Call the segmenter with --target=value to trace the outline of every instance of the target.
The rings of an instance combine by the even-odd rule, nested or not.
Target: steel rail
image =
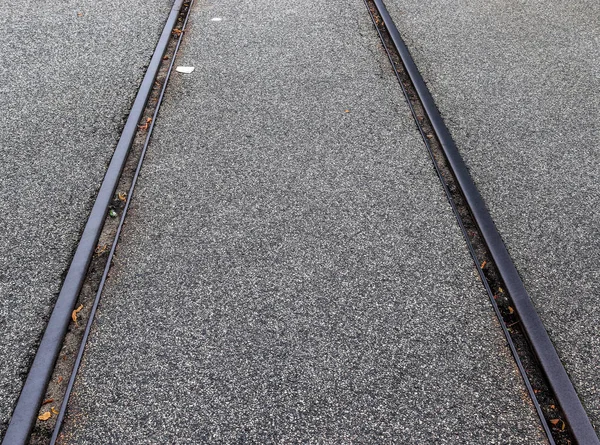
[[[71,315],[77,300],[104,224],[105,219],[137,130],[138,123],[142,116],[174,27],[184,0],[175,0],[156,47],[107,170],[64,281],[62,287],[14,410],[2,443],[4,445],[25,445],[29,438],[61,348],[71,319]]]
[[[480,193],[468,171],[466,164],[460,154],[410,53],[382,0],[372,0],[380,16],[409,77],[427,116],[431,123],[436,136],[473,217],[476,222],[510,296],[525,333],[547,381],[557,400],[576,441],[583,445],[599,445],[600,441],[564,367],[530,298]]]
[[[137,182],[150,141],[156,120],[162,103],[169,79],[175,63],[175,57],[180,47],[191,9],[194,0],[190,0],[187,12],[171,59],[152,118],[136,168],[113,242],[103,272],[101,279],[95,298],[85,329],[75,362],[61,406],[56,422],[51,440],[50,445],[55,445],[63,423],[66,412],[68,407],[68,403],[85,350],[86,345],[94,320],[95,316],[112,263],[116,249]]]
[[[427,137],[426,133],[410,98],[410,95],[407,89],[401,81],[401,75],[397,68],[390,50],[385,42],[385,38],[381,30],[377,25],[377,20],[369,6],[369,0],[364,0],[389,59],[393,70],[397,77],[402,90],[417,126],[422,139],[426,147],[445,193],[467,245],[468,250],[475,264],[479,263],[478,257],[462,219],[459,211],[448,185],[438,164],[430,141]],[[555,445],[554,439],[541,407],[536,397],[535,393],[514,342],[511,336],[495,298],[489,282],[482,268],[476,267],[480,279],[483,284],[495,314],[499,322],[508,345],[535,409],[543,429],[548,440],[548,445]]]

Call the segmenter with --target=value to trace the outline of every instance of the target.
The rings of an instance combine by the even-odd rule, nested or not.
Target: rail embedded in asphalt
[[[168,66],[170,70],[174,61],[164,62],[165,52],[171,43],[173,34],[177,37],[177,48],[183,35],[181,31],[173,32],[181,29],[181,13],[189,11],[190,2],[185,0],[175,0],[151,59],[107,170],[85,227],[65,278],[59,295],[12,415],[2,445],[19,445],[28,443],[30,435],[35,423],[68,328],[82,287],[88,274],[88,269],[101,235],[123,171],[128,159],[132,145],[139,129],[139,124],[147,110],[148,99],[157,88],[155,81],[161,67]],[[166,85],[166,81],[162,86],[158,103],[152,105],[156,115]],[[154,122],[150,119],[146,124],[149,139]],[[59,413],[60,419],[64,414],[64,406]],[[131,197],[129,192],[126,205]],[[114,246],[109,255],[111,257],[114,250]],[[118,229],[123,225],[121,220]]]
[[[489,213],[481,195],[476,187],[420,73],[382,0],[364,0],[411,109],[416,122],[464,235],[482,280],[501,325],[550,443],[569,443],[574,440],[581,444],[596,444],[600,442],[575,390],[537,313],[514,264]]]

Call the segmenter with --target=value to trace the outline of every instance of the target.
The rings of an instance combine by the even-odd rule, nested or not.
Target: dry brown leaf
[[[560,421],[560,419],[551,419],[550,422],[551,424],[556,426]]]
[[[51,412],[56,415],[60,414],[59,413],[59,411],[54,408],[56,407],[51,407]]]
[[[104,253],[109,250],[109,245],[107,244],[103,244],[105,245],[98,245],[95,250],[96,255],[100,255]]]
[[[49,419],[52,415],[50,411],[44,413],[39,416],[38,417],[39,420],[45,421]]]
[[[152,118],[148,117],[146,120],[145,124],[141,125],[138,125],[138,128],[141,130],[147,130],[149,126],[149,125],[152,121]]]
[[[80,305],[77,309],[73,310],[72,315],[72,319],[76,324],[77,326],[77,314],[83,309],[83,305]]]
[[[509,306],[508,309],[510,314],[513,314],[514,312],[514,308],[511,306]]]
[[[174,36],[179,36],[182,32],[181,30],[177,29],[173,29],[172,32]]]
[[[483,261],[481,264],[480,268],[483,269],[484,269],[487,263],[487,261]]]
[[[60,375],[57,379],[57,383],[59,384],[63,381],[63,377],[61,376]]]
[[[42,402],[42,405],[49,404],[47,403],[51,403],[55,400],[51,398],[49,399],[47,399]]]
[[[124,192],[119,192],[118,194],[118,198],[119,200],[124,202],[126,200],[127,194]]]

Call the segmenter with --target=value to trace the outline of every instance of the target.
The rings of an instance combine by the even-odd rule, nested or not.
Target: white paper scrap
[[[186,74],[189,74],[193,72],[195,68],[194,67],[184,66],[177,66],[176,69],[177,73],[178,72]]]

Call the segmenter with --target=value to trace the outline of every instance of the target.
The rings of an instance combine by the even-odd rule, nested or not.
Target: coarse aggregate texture
[[[600,20],[600,3],[589,0],[555,2],[548,0],[499,1],[476,0],[422,2],[414,0],[387,0],[386,4],[428,85],[513,258],[522,278],[596,429],[600,435],[600,314],[598,283],[600,279],[600,114]]]
[[[4,431],[34,355],[73,252],[121,130],[171,6],[170,0],[153,0],[141,2],[61,0],[49,2],[11,1],[0,4],[1,53],[0,77],[0,344],[0,438]]]
[[[453,216],[362,1],[318,2],[307,0],[276,2],[222,0],[195,5],[177,64],[196,67],[192,75],[173,74],[128,219],[71,400],[61,443],[84,444],[117,443],[420,443],[521,444],[544,443],[539,424]]]

